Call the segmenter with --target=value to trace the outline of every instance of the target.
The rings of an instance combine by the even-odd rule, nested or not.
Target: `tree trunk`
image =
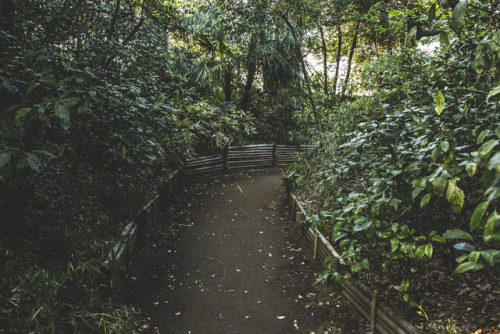
[[[325,97],[327,96],[328,92],[328,78],[327,57],[327,48],[324,36],[324,34],[322,26],[320,25],[319,29],[320,29],[321,40],[322,44],[323,65],[323,72],[324,70],[323,77],[323,92]]]
[[[241,103],[241,107],[244,111],[248,111],[250,104],[250,100],[253,83],[255,76],[257,64],[254,56],[254,52],[256,48],[257,44],[257,40],[255,36],[256,35],[252,35],[247,56],[247,75]]]
[[[232,69],[233,68],[229,67],[225,69],[224,74],[224,89],[225,101],[227,102],[231,102],[232,100]]]
[[[319,132],[323,132],[322,126],[318,115],[316,105],[312,91],[311,85],[310,84],[309,77],[305,63],[301,48],[301,44],[295,29],[288,19],[284,14],[282,17],[291,30],[293,36],[295,41],[296,50],[297,56],[301,62],[301,66],[303,73],[305,83],[307,88],[308,96],[310,100],[311,106],[315,120],[317,128]]]
[[[339,74],[339,70],[341,58],[342,40],[342,36],[341,27],[339,24],[338,29],[338,37],[337,50],[336,67],[333,85],[333,92],[336,96],[337,92],[337,85]]]
[[[356,25],[354,38],[353,39],[351,46],[348,60],[346,77],[343,86],[342,90],[341,99],[345,99],[345,95],[349,80],[352,65],[352,61],[354,53],[354,51],[356,47],[358,34],[360,25],[360,21],[358,21]]]

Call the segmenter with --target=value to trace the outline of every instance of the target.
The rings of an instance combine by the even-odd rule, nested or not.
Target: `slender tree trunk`
[[[353,56],[354,55],[354,51],[356,47],[358,34],[360,25],[360,21],[358,21],[356,25],[354,38],[353,39],[351,46],[348,60],[346,77],[343,86],[342,90],[341,99],[344,99],[350,76],[351,69]]]
[[[232,100],[232,69],[233,68],[229,67],[225,69],[224,74],[224,89],[225,101],[227,102],[231,102]]]
[[[110,40],[112,39],[113,34],[115,30],[115,26],[119,13],[121,4],[120,2],[122,1],[118,0],[117,1],[112,19],[108,33],[107,39]]]
[[[252,35],[247,56],[247,75],[241,103],[241,107],[244,111],[248,111],[250,104],[251,93],[255,76],[256,70],[257,65],[254,56],[254,52],[257,46],[257,38],[253,35]]]
[[[295,29],[288,19],[284,14],[282,17],[291,30],[293,36],[295,41],[297,57],[298,57],[301,63],[301,67],[303,72],[304,79],[306,86],[311,105],[317,128],[319,132],[323,132],[322,126],[318,115],[316,105],[312,91],[311,85],[310,84],[308,72],[305,63],[304,58],[302,53],[301,44]]]
[[[339,75],[339,71],[341,58],[342,40],[342,36],[341,27],[342,26],[338,25],[338,35],[337,52],[336,63],[336,67],[333,85],[333,92],[336,96],[337,92],[337,84]]]
[[[328,92],[328,77],[327,56],[327,48],[324,36],[324,34],[322,26],[321,25],[319,26],[320,32],[322,45],[323,65],[323,92],[325,97],[327,96]]]

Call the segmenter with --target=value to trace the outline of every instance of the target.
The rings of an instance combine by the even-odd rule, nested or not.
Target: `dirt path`
[[[322,269],[310,259],[310,250],[302,242],[286,214],[283,198],[284,192],[280,177],[276,175],[259,175],[251,178],[242,178],[190,189],[182,202],[174,210],[177,215],[168,214],[164,216],[147,238],[148,244],[134,257],[129,281],[124,288],[129,296],[130,303],[140,307],[151,320],[149,331],[163,333],[324,333],[365,333],[366,326],[338,294],[329,289],[313,285],[317,273]]]

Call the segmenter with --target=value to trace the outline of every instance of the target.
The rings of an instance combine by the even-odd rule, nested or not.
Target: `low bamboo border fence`
[[[183,185],[183,169],[179,168],[172,173],[157,189],[153,197],[140,211],[133,220],[126,225],[121,234],[116,244],[112,249],[105,262],[107,269],[107,274],[111,287],[114,288],[119,287],[121,278],[127,273],[129,260],[131,254],[137,246],[143,239],[143,235],[145,230],[148,225],[153,225],[160,213],[164,211],[173,202],[175,193],[182,189]]]
[[[113,248],[106,261],[108,278],[112,287],[119,287],[120,280],[128,270],[129,257],[141,240],[146,227],[154,224],[159,214],[165,210],[174,201],[174,195],[187,183],[206,181],[217,178],[226,174],[235,173],[251,169],[286,168],[292,164],[296,158],[297,153],[309,150],[311,146],[302,145],[296,146],[268,144],[236,146],[226,148],[223,154],[197,158],[187,160],[183,168],[176,169],[158,188],[152,199],[142,208],[133,221],[126,225],[117,243]],[[386,305],[377,299],[377,293],[372,291],[358,281],[346,283],[342,294],[349,300],[359,313],[370,321],[372,330],[385,334],[416,334],[420,333],[417,329],[400,317]],[[325,259],[330,256],[336,263],[343,263],[342,259],[324,235],[317,230],[310,227],[304,231],[302,222],[309,216],[300,202],[292,193],[291,182],[285,177],[286,191],[290,204],[291,213],[295,219],[297,226],[303,233],[313,250],[313,258],[317,259],[325,266]]]
[[[255,145],[233,146],[226,148],[223,153],[216,155],[191,159],[187,160],[185,164],[185,180],[189,183],[209,180],[214,179],[226,174],[235,173],[251,169],[285,168],[291,165],[295,160],[297,153],[307,151],[313,147],[309,145],[289,145],[267,144],[259,144]]]
[[[345,283],[342,294],[348,299],[358,312],[370,322],[372,331],[376,331],[382,334],[416,334],[421,333],[415,327],[395,313],[391,308],[377,298],[377,291],[373,292],[359,281]],[[298,228],[304,235],[312,249],[313,253],[313,258],[318,260],[326,267],[325,259],[329,257],[333,260],[334,266],[340,264],[345,264],[342,258],[323,234],[319,231],[311,227],[305,229],[303,224],[308,215],[300,201],[292,193],[291,181],[287,178],[283,178],[289,203],[290,213],[294,218]]]
[[[220,177],[227,174],[235,173],[251,169],[286,168],[295,161],[297,153],[306,151],[313,146],[299,145],[257,144],[259,145],[232,146],[225,149],[223,154],[189,159],[185,162],[183,167],[176,170],[158,187],[153,197],[140,211],[133,220],[126,225],[116,243],[110,252],[105,263],[106,273],[112,289],[118,287],[121,279],[127,272],[130,255],[141,241],[146,227],[154,225],[157,218],[173,201],[175,193],[182,189],[185,183],[206,181]]]

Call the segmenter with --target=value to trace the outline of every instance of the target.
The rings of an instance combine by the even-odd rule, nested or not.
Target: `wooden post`
[[[314,244],[313,255],[313,259],[316,259],[317,257],[317,253],[318,239],[318,235],[317,230],[315,234]]]
[[[272,167],[274,168],[277,168],[278,164],[278,145],[275,143],[274,142],[273,149]]]
[[[224,153],[223,155],[224,159],[223,162],[224,166],[223,168],[224,174],[228,173],[229,169],[228,161],[229,159],[229,147],[227,147],[224,149]]]
[[[374,290],[372,298],[371,313],[371,329],[373,333],[375,333],[376,325],[376,318],[377,302],[377,298],[378,292]]]
[[[301,230],[301,223],[303,219],[303,213],[301,211],[297,211],[295,215],[296,223],[298,229]]]

